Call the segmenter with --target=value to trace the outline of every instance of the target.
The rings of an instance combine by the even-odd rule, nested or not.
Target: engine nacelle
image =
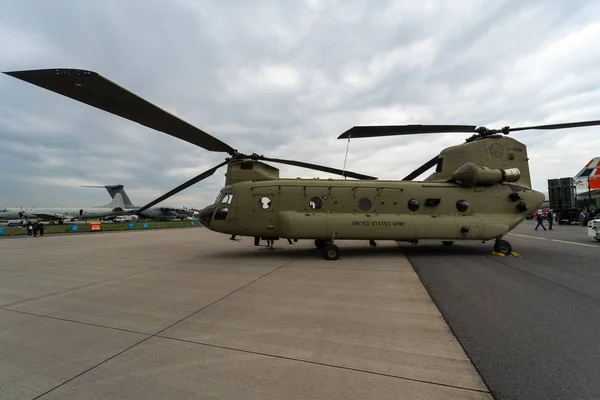
[[[502,169],[494,169],[476,165],[472,163],[466,163],[453,173],[452,177],[453,181],[464,185],[468,187],[483,186],[487,186],[504,182],[517,182],[520,178],[520,172],[518,168]]]

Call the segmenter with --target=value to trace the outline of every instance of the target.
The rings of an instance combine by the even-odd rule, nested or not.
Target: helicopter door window
[[[311,209],[316,210],[321,209],[323,203],[320,197],[318,197],[314,196],[316,197],[312,197],[309,202],[309,205]]]
[[[263,196],[259,198],[258,205],[260,209],[266,210],[270,208],[271,208],[272,203],[270,198],[266,196]]]

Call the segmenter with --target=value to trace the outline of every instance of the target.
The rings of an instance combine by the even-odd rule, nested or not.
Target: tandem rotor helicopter
[[[290,242],[311,238],[326,260],[336,260],[341,255],[337,240],[368,240],[373,247],[377,240],[407,241],[415,244],[424,239],[441,240],[445,246],[459,240],[494,241],[494,251],[509,255],[513,247],[503,237],[525,219],[529,209],[538,209],[544,200],[544,193],[532,190],[526,145],[506,135],[512,132],[533,129],[558,129],[600,125],[600,120],[513,128],[491,129],[468,125],[355,126],[341,135],[338,139],[363,138],[382,136],[455,132],[472,134],[464,143],[446,148],[401,180],[378,180],[374,177],[329,167],[298,161],[265,157],[256,153],[244,154],[218,139],[148,102],[95,72],[75,69],[42,69],[10,72],[6,74],[178,138],[210,151],[228,153],[223,162],[191,179],[135,211],[139,213],[212,175],[220,167],[227,166],[225,184],[217,196],[215,203],[204,208],[199,215],[201,224],[211,230],[225,234],[254,237],[255,246],[262,240],[286,239]],[[345,179],[288,179],[279,177],[279,170],[264,161],[287,164],[340,175]],[[422,181],[412,180],[435,166],[435,172]]]

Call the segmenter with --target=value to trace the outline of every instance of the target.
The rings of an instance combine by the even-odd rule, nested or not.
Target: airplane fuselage
[[[17,207],[0,210],[0,219],[29,219],[46,220],[79,219],[88,219],[105,217],[111,215],[121,215],[127,212],[116,208],[91,207],[81,208],[72,207],[68,208],[61,207],[59,208],[47,207]]]

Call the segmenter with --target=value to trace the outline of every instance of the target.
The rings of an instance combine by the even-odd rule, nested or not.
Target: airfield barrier
[[[123,231],[146,230],[158,229],[181,228],[197,228],[202,226],[197,221],[194,220],[190,221],[146,221],[118,223],[97,221],[70,223],[66,223],[61,225],[44,225],[44,236],[56,234],[95,234],[99,232],[112,232]],[[18,227],[0,226],[0,238],[18,236],[27,236],[27,231],[26,227]]]

